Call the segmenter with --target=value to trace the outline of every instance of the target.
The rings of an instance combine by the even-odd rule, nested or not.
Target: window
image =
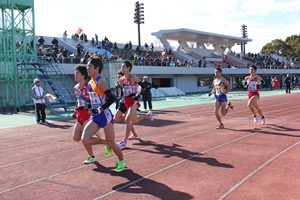
[[[198,87],[207,86],[211,86],[213,81],[213,77],[198,77],[197,80],[197,85]]]

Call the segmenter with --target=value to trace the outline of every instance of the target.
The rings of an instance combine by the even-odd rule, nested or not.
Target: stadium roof
[[[211,43],[211,44],[224,45],[234,46],[236,43],[245,42],[250,42],[253,40],[251,39],[246,38],[231,36],[225,35],[200,31],[190,29],[182,28],[181,29],[165,30],[161,30],[157,32],[151,33],[151,35],[156,36],[158,39],[163,38],[169,40],[174,40],[181,41],[179,40],[190,42]]]

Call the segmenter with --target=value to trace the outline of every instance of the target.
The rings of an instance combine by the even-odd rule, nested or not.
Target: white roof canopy
[[[233,46],[237,43],[244,42],[250,42],[253,40],[251,39],[246,38],[231,36],[218,34],[216,33],[212,33],[194,30],[190,29],[183,28],[179,29],[167,30],[161,30],[157,32],[151,33],[151,35],[155,36],[159,39],[174,40],[179,41],[196,42],[205,43],[209,43],[219,45],[229,46]]]

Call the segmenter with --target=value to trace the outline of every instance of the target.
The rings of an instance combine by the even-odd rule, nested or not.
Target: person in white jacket
[[[35,106],[35,112],[36,120],[38,124],[43,123],[47,123],[46,119],[45,108],[46,108],[45,103],[45,92],[41,86],[40,85],[40,80],[37,78],[36,77],[33,81],[33,82],[35,85],[36,86],[32,87],[31,91],[33,98],[33,99]]]

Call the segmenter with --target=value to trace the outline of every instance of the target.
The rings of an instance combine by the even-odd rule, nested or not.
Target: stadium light
[[[140,24],[144,24],[144,5],[143,3],[139,3],[139,2],[138,0],[135,4],[134,17],[134,24],[135,22],[138,26],[138,41],[139,47],[141,47],[140,30]]]
[[[242,24],[241,27],[241,32],[242,38],[248,38],[247,27],[246,25]],[[242,52],[245,56],[245,51],[246,53],[245,49],[245,45],[248,43],[244,42],[239,43],[241,44],[241,54]]]

